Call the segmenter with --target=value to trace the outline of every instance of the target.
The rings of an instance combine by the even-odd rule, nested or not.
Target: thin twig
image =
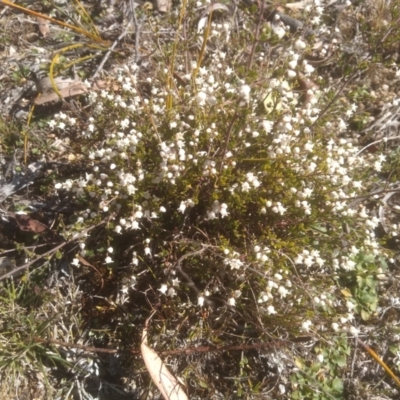
[[[322,118],[329,109],[337,100],[341,94],[348,84],[352,81],[358,76],[360,75],[360,71],[355,71],[350,78],[346,81],[345,81],[336,93],[332,99],[326,106],[319,114],[317,118],[313,123],[312,126],[315,126],[318,121]]]
[[[396,137],[391,137],[387,138],[387,137],[377,140],[371,143],[370,143],[357,152],[356,157],[365,150],[370,147],[383,141],[384,142],[386,142],[390,140],[395,140],[400,139],[400,136],[394,136]]]
[[[95,79],[99,74],[102,70],[111,53],[115,48],[119,41],[123,39],[123,37],[125,37],[128,32],[129,26],[130,28],[130,24],[129,22],[126,28],[119,36],[114,42],[105,55],[100,63],[92,77],[92,79]]]
[[[255,36],[253,41],[249,59],[248,66],[249,71],[252,67],[254,58],[255,50],[257,44],[259,39],[259,35],[261,28],[262,22],[264,22],[264,9],[265,3],[263,0],[261,3],[261,8],[259,12],[259,19],[256,28]]]
[[[228,130],[224,145],[224,148],[221,155],[221,162],[219,170],[219,173],[221,173],[224,164],[225,158],[228,148],[229,143],[233,130],[234,125],[238,117],[238,116],[237,112],[232,119],[229,127]]]
[[[106,61],[107,61],[111,53],[115,48],[118,43],[126,36],[131,25],[133,24],[135,28],[135,62],[136,64],[138,59],[138,55],[139,33],[140,27],[137,20],[135,10],[135,6],[132,0],[130,0],[129,4],[131,11],[127,25],[125,29],[118,37],[114,42],[105,55],[96,70],[92,78],[95,79],[102,70]]]
[[[133,3],[133,0],[130,0],[130,4],[132,12],[133,23],[135,28],[135,50],[134,63],[137,64],[140,60],[140,55],[139,48],[140,40],[141,26],[142,24],[138,22],[135,10],[135,7]]]
[[[200,292],[198,288],[196,286],[194,282],[188,274],[182,270],[181,265],[182,261],[187,258],[202,254],[206,249],[206,247],[204,247],[200,249],[192,252],[187,253],[181,257],[180,257],[175,266],[175,270],[179,272],[182,277],[186,280],[189,287],[190,287],[196,292],[197,296],[200,296]],[[213,306],[214,304],[213,302],[207,299],[204,300],[206,305]]]
[[[351,379],[353,379],[354,373],[354,368],[356,360],[357,352],[357,337],[355,340],[355,343],[353,355],[351,364],[351,368],[350,375]]]
[[[265,343],[242,344],[226,346],[218,345],[201,346],[197,347],[162,351],[157,353],[160,356],[185,355],[199,353],[214,352],[237,351],[241,351],[257,349],[274,348],[278,347],[291,346],[295,344],[293,341],[285,340],[275,340]],[[61,346],[69,348],[76,348],[95,353],[115,354],[126,350],[118,349],[112,349],[100,348],[74,343],[65,342],[51,339],[45,339],[36,337],[32,340],[36,342]],[[299,338],[294,341],[301,343],[301,342],[310,340],[309,336],[304,338]],[[130,354],[141,354],[140,350],[130,350]]]

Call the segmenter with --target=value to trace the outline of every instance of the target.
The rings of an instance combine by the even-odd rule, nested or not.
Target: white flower
[[[231,269],[239,269],[243,266],[243,262],[238,259],[230,259],[232,260],[228,260],[227,262],[231,267]]]
[[[248,102],[250,99],[250,94],[251,90],[250,86],[246,85],[242,85],[239,89],[239,93],[242,98],[246,101]]]
[[[314,144],[308,141],[304,146],[304,148],[306,151],[310,151],[311,152],[313,150]]]
[[[167,292],[168,288],[166,284],[164,284],[157,290],[159,291],[163,294],[165,294]]]
[[[337,331],[339,328],[339,324],[335,322],[331,324],[331,326],[334,331]]]
[[[278,291],[279,295],[280,293],[281,298],[282,298],[286,297],[289,292],[285,287],[281,286],[279,286]]]
[[[184,201],[183,200],[180,204],[179,209],[178,207],[178,211],[180,211],[181,213],[185,213],[184,212],[186,208],[186,202]]]
[[[321,354],[317,355],[317,358],[320,363],[322,363],[324,359],[324,356]]]
[[[129,121],[128,119],[124,119],[124,120],[120,122],[120,126],[123,128],[125,128],[129,127]]]
[[[179,286],[180,280],[178,278],[174,278],[173,280],[172,278],[172,285],[175,286]]]
[[[350,301],[346,301],[346,306],[349,311],[351,311],[356,307],[355,304]]]
[[[232,297],[228,299],[228,303],[230,306],[234,306],[236,305],[236,301],[235,298]]]
[[[315,71],[314,67],[313,67],[304,60],[303,62],[304,68],[305,73],[308,74],[309,74]]]
[[[273,125],[274,125],[272,121],[264,120],[260,123],[260,124],[265,131],[266,133],[270,133],[272,131]]]
[[[204,304],[205,299],[204,298],[203,296],[199,296],[198,299],[198,304],[199,306],[203,306]]]
[[[107,258],[106,256],[105,263],[107,263],[108,264],[113,262],[112,258],[109,256]]]
[[[308,320],[307,320],[302,323],[302,327],[301,327],[304,332],[309,332],[310,328],[310,327],[312,324],[312,322]]]
[[[306,47],[306,43],[304,42],[300,39],[298,39],[294,44],[294,48],[297,50],[304,50]]]
[[[171,288],[168,289],[168,296],[172,297],[176,296],[176,291],[175,289],[171,287]]]
[[[196,97],[196,101],[199,106],[204,106],[207,98],[207,94],[201,91],[197,93]]]
[[[359,333],[359,331],[356,327],[352,326],[351,326],[349,330],[350,333],[355,337],[357,337]]]
[[[222,218],[223,218],[229,214],[229,212],[227,212],[227,205],[224,203],[221,204],[220,213]]]
[[[274,306],[271,305],[267,307],[267,312],[269,315],[276,314],[276,312]]]
[[[79,259],[75,258],[74,258],[72,262],[70,263],[75,266],[79,266]]]

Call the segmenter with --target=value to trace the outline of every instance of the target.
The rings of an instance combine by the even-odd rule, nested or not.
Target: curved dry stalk
[[[37,18],[42,18],[43,20],[47,20],[57,25],[64,26],[62,27],[68,28],[89,38],[97,42],[103,43],[103,44],[107,45],[110,43],[100,37],[90,33],[85,30],[69,24],[55,19],[44,14],[33,11],[26,8],[13,3],[8,0],[0,0],[0,4],[19,10],[26,14],[33,16]]]

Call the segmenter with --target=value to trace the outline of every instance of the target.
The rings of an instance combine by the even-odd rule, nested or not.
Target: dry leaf
[[[88,87],[84,83],[78,79],[74,79],[61,77],[57,77],[54,81],[59,91],[63,98],[66,98],[88,92]],[[40,105],[53,101],[57,101],[59,98],[58,94],[54,91],[49,76],[40,80],[37,85],[39,92],[42,93],[41,96],[37,97],[34,102],[35,104]]]
[[[37,19],[39,30],[42,36],[45,37],[47,36],[50,31],[50,25],[49,21],[43,18],[39,17],[37,17]]]
[[[172,4],[172,0],[156,0],[157,10],[160,12],[165,13],[170,11]]]
[[[285,7],[293,11],[297,11],[306,7],[307,5],[312,4],[313,0],[304,0],[297,2],[284,4],[284,8]]]
[[[39,234],[49,230],[47,226],[25,214],[14,214],[13,218],[14,217],[17,223],[20,230],[23,231],[31,232]]]
[[[153,381],[162,394],[165,400],[187,400],[188,398],[181,385],[176,378],[172,375],[156,352],[149,347],[147,343],[147,330],[148,320],[146,324],[142,334],[141,353],[147,368]]]
[[[101,80],[96,80],[93,84],[91,89],[84,83],[81,80],[63,77],[56,77],[54,81],[59,91],[63,98],[67,98],[88,92],[89,90],[93,90],[97,91],[103,89],[113,90],[115,91],[120,89],[120,87],[114,83]],[[37,84],[37,90],[42,94],[33,101],[37,105],[42,105],[53,101],[57,101],[60,99],[57,93],[54,90],[50,78],[47,77],[40,80]]]

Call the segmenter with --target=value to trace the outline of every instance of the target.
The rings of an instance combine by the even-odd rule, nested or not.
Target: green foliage
[[[377,260],[376,255],[360,253],[354,258],[356,265],[355,274],[351,274],[342,280],[351,291],[351,295],[348,291],[342,291],[349,300],[353,298],[356,305],[357,303],[357,310],[363,319],[367,320],[376,312],[379,298],[379,275],[383,277],[387,269],[386,261],[381,257]]]
[[[348,343],[348,339],[343,335],[331,339],[329,346],[325,346],[315,347],[315,352],[320,355],[323,362],[317,361],[309,363],[303,361],[299,359],[295,361],[299,371],[290,378],[294,389],[291,395],[291,399],[310,399],[315,400],[342,399],[344,394],[344,386],[342,381],[339,377],[344,370],[347,364],[347,359],[350,354],[351,350]]]

